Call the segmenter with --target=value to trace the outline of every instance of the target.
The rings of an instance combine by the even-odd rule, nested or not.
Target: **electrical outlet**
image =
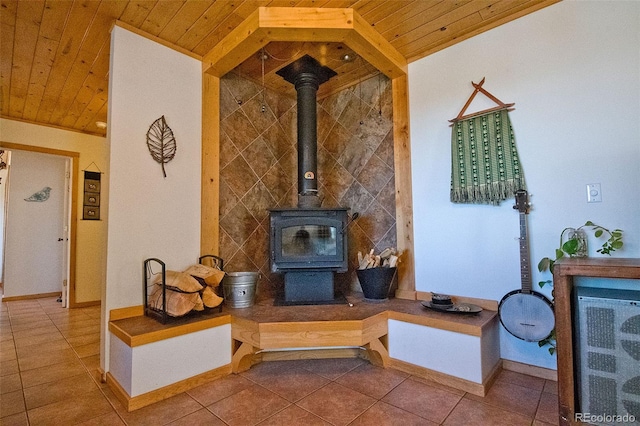
[[[594,183],[592,184],[588,184],[586,185],[587,191],[587,202],[590,203],[602,202],[601,186],[600,183]]]

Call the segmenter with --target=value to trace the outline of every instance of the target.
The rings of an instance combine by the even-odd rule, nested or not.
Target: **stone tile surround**
[[[262,88],[257,84],[231,72],[221,79],[220,216],[220,256],[224,258],[226,271],[259,271],[258,298],[272,298],[282,289],[282,276],[269,272],[269,222],[267,209],[275,207],[295,207],[297,202],[297,117],[296,100]],[[391,83],[385,76],[372,78],[318,101],[318,170],[319,190],[323,207],[348,207],[361,215],[349,228],[349,273],[336,275],[337,288],[344,290],[359,287],[354,272],[357,252],[396,246],[393,135]]]

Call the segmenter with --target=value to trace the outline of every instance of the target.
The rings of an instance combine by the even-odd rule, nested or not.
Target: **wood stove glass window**
[[[309,256],[335,256],[337,253],[338,240],[336,227],[325,225],[308,225],[303,225],[291,226],[282,228],[282,248],[281,255],[284,257]]]

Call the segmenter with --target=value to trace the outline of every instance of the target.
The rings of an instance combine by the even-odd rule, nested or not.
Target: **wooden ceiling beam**
[[[203,58],[203,71],[214,76],[221,77],[242,63],[248,58],[272,41],[294,41],[339,42],[343,43],[390,78],[396,78],[407,74],[407,61],[390,43],[379,34],[353,9],[323,8],[306,8],[260,7],[248,17],[226,37],[222,40],[208,53]]]

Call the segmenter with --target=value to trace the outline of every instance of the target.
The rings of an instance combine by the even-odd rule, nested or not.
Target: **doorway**
[[[73,287],[75,276],[75,215],[71,207],[75,205],[77,184],[72,178],[77,168],[78,153],[26,146],[24,151],[22,145],[0,143],[4,149],[11,148],[12,160],[7,181],[7,188],[5,227],[3,273],[3,300],[39,297],[60,294],[63,307],[72,306],[74,296]]]

